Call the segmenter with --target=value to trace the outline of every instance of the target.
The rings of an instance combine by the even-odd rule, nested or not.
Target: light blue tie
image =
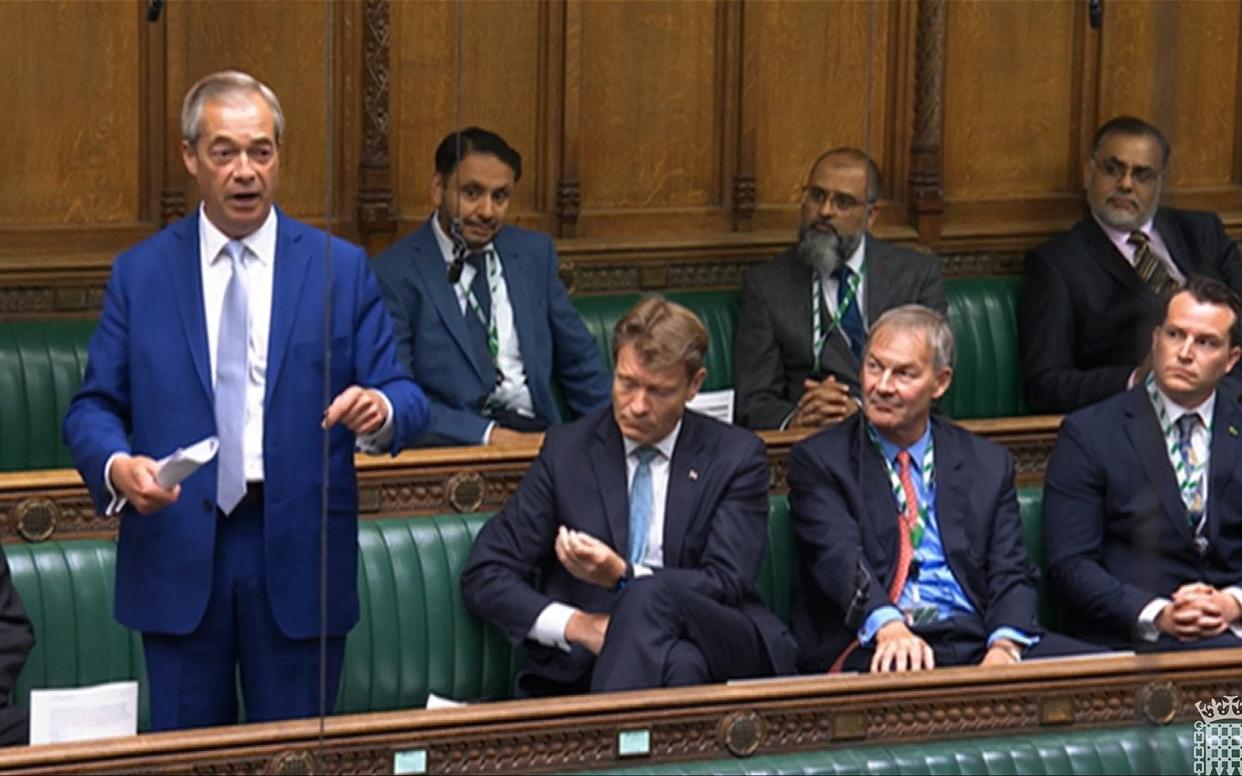
[[[645,554],[653,509],[653,491],[651,463],[659,451],[654,447],[644,446],[633,451],[638,463],[631,485],[629,503],[629,552],[628,559],[633,566],[641,563]]]
[[[225,249],[231,260],[231,275],[225,292],[219,325],[216,354],[215,414],[219,447],[217,455],[217,505],[223,513],[229,514],[244,497],[246,486],[244,472],[244,449],[243,445],[245,402],[247,384],[248,304],[243,261],[245,246],[239,241],[229,241]]]

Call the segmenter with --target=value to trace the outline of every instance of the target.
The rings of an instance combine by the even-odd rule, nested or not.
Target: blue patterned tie
[[[838,282],[837,303],[839,308],[849,296],[848,305],[840,315],[840,324],[842,331],[847,337],[852,352],[861,363],[865,334],[858,302],[858,294],[849,295],[850,281],[854,271],[847,265],[842,263],[832,272]]]
[[[1202,420],[1198,413],[1184,413],[1175,423],[1178,435],[1177,446],[1183,461],[1188,470],[1197,463],[1192,444],[1193,433]],[[1182,498],[1187,510],[1189,520],[1193,529],[1198,526],[1204,513],[1205,506],[1203,498],[1203,478],[1197,478],[1182,494]]]
[[[229,514],[243,498],[245,490],[243,434],[244,430],[245,398],[248,380],[247,367],[248,331],[248,304],[243,261],[245,246],[237,240],[228,243],[225,249],[231,260],[231,275],[225,291],[219,326],[216,353],[215,415],[219,445],[217,456],[218,479],[217,484],[217,505],[223,513]]]
[[[629,503],[629,550],[628,559],[632,565],[639,565],[645,555],[653,508],[653,492],[651,463],[659,451],[652,447],[641,447],[634,451],[638,464],[631,484]]]

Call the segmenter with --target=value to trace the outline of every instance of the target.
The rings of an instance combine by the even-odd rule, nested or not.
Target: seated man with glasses
[[[866,234],[876,218],[881,187],[880,171],[874,161],[859,149],[843,147],[824,152],[814,163],[803,191],[798,244],[746,273],[735,338],[735,378],[737,422],[753,429],[817,428],[836,423],[857,411],[859,404],[858,372],[871,323],[887,310],[908,303],[918,303],[944,313],[946,309],[940,261],[937,257],[894,246]]]
[[[1067,412],[1104,399],[1140,382],[1148,370],[1148,334],[1162,316],[1161,292],[1182,286],[1189,275],[1200,274],[1222,280],[1235,291],[1242,290],[1242,257],[1216,214],[1159,207],[1161,189],[1170,154],[1170,144],[1157,128],[1137,118],[1121,115],[1098,129],[1084,171],[1084,186],[1091,215],[1066,232],[1028,253],[1019,316],[1019,336],[1025,395],[1032,411],[1051,413]]]
[[[1222,379],[1242,358],[1242,300],[1228,287],[1212,278],[1194,277],[1168,300],[1165,319],[1149,331],[1151,373],[1130,390],[1065,417],[1046,472],[1043,525],[1050,583],[1063,606],[1066,628],[1077,637],[1118,648],[1142,651],[1242,646],[1242,436],[1242,408],[1237,387]]]

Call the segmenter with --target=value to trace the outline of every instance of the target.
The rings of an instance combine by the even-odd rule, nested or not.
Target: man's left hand
[[[572,530],[562,525],[555,540],[555,550],[560,563],[577,579],[611,589],[625,573],[626,563],[613,549],[603,542],[585,533]]]
[[[325,412],[322,423],[324,429],[330,428],[338,423],[343,423],[349,430],[358,435],[370,434],[380,429],[386,420],[387,406],[378,391],[352,384],[336,397]]]

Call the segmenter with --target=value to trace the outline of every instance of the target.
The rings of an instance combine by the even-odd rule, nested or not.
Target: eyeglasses
[[[803,193],[806,200],[820,207],[826,202],[831,202],[833,208],[839,212],[846,212],[851,211],[863,205],[870,205],[874,203],[873,198],[862,201],[847,193],[826,190],[814,185],[804,187]]]
[[[1163,171],[1149,166],[1129,166],[1113,157],[1102,160],[1092,158],[1092,164],[1105,177],[1112,180],[1121,180],[1128,172],[1131,178],[1135,183],[1147,185],[1153,182],[1161,176]]]

